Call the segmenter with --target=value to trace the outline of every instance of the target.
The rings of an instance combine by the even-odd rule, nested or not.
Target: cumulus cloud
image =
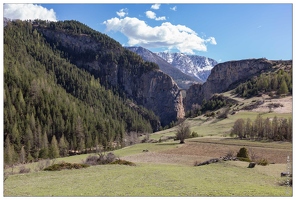
[[[178,10],[177,9],[177,6],[172,7],[170,9],[174,11]]]
[[[156,14],[152,11],[146,11],[146,17],[151,18],[149,19],[154,19],[158,21],[162,20],[166,20],[166,17],[164,16],[160,17],[156,17]]]
[[[158,10],[159,9],[161,4],[155,4],[151,6],[151,10],[152,9]]]
[[[123,8],[125,9],[121,9],[120,11],[116,12],[117,15],[122,18],[123,17],[127,15],[128,15],[127,8]]]
[[[128,39],[128,45],[133,46],[142,46],[146,48],[155,48],[164,47],[170,49],[177,49],[181,52],[190,54],[194,54],[194,51],[207,51],[207,47],[206,44],[209,43],[214,45],[217,44],[214,37],[210,37],[206,39],[200,38],[195,31],[183,25],[174,25],[169,22],[165,22],[158,26],[152,27],[148,25],[143,21],[135,18],[126,17],[122,19],[116,17],[105,21],[104,22],[107,31],[118,31],[124,34]]]
[[[12,19],[29,20],[29,19],[32,20],[37,19],[53,21],[57,21],[56,14],[53,9],[51,9],[49,10],[39,5],[33,4],[4,4],[4,6],[3,13],[4,17]]]

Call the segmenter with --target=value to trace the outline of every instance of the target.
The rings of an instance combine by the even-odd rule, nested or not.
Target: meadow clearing
[[[291,178],[279,176],[281,173],[291,169],[292,160],[286,160],[288,155],[292,159],[292,142],[275,142],[240,140],[229,136],[229,132],[235,120],[239,118],[248,118],[255,119],[259,112],[251,112],[241,111],[223,120],[209,119],[201,116],[196,118],[188,119],[192,131],[196,131],[200,137],[186,139],[184,144],[179,144],[179,141],[165,140],[166,137],[175,135],[176,129],[172,128],[152,134],[150,138],[157,140],[162,139],[161,143],[141,143],[112,151],[118,158],[134,162],[137,166],[113,165],[103,165],[91,166],[87,168],[57,171],[35,171],[38,163],[25,164],[25,167],[30,168],[30,173],[9,175],[3,186],[3,193],[4,197],[19,196],[105,196],[112,197],[135,196],[139,197],[154,196],[166,197],[179,196],[233,196],[238,197],[253,196],[262,197],[260,196],[292,197],[292,188],[284,184]],[[194,166],[194,164],[214,158],[224,157],[229,152],[237,153],[241,147],[245,147],[258,158],[266,158],[270,164],[266,166],[257,165],[253,168],[248,168],[248,162],[236,161],[226,161],[200,166]],[[89,156],[85,154],[55,159],[55,163],[62,162],[81,163]],[[263,113],[262,117],[271,117],[275,115],[287,118],[292,116],[291,112]],[[18,171],[19,166],[14,168],[14,172]],[[13,169],[6,169],[7,173]]]

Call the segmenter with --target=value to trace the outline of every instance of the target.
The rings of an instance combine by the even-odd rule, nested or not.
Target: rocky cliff
[[[212,69],[210,74],[207,80],[204,84],[197,84],[193,85],[187,90],[186,97],[184,100],[185,108],[186,111],[190,110],[193,104],[201,104],[204,99],[209,100],[213,94],[217,93],[221,93],[234,88],[237,83],[241,82],[250,78],[253,76],[263,72],[269,70],[273,67],[273,62],[266,59],[248,59],[244,60],[236,61],[231,61],[223,63],[218,64]]]
[[[135,54],[123,48],[115,42],[105,39],[100,42],[98,38],[95,38],[87,34],[71,34],[64,31],[58,31],[47,28],[39,28],[39,29],[51,45],[55,45],[59,49],[67,53],[68,59],[79,67],[83,68],[96,76],[100,78],[102,84],[106,86],[114,89],[125,96],[133,100],[136,104],[141,105],[151,110],[160,117],[161,125],[167,125],[172,121],[174,121],[184,117],[185,113],[183,107],[182,96],[177,85],[172,79],[172,78],[156,68],[151,68],[149,62],[148,64]],[[110,48],[102,48],[108,46]]]

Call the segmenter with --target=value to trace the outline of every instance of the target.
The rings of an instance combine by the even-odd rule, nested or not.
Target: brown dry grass
[[[148,152],[124,157],[124,159],[134,162],[157,163],[180,164],[188,165],[192,165],[196,162],[202,162],[212,158],[217,158],[225,156],[229,152],[233,152],[235,157],[241,147],[245,147],[252,150],[256,154],[257,159],[264,158],[268,160],[271,163],[283,164],[287,162],[287,156],[291,156],[289,157],[292,158],[292,147],[291,143],[284,144],[274,143],[273,144],[269,143],[265,146],[265,144],[244,142],[236,144],[228,143],[223,141],[223,139],[208,139],[204,140],[196,140],[188,141],[184,144],[172,149],[165,150],[158,152]]]

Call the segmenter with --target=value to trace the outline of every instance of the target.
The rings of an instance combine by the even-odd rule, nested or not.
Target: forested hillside
[[[133,100],[135,104],[140,105],[153,111],[159,118],[163,127],[178,119],[184,117],[184,111],[182,101],[182,96],[177,85],[171,77],[159,70],[158,65],[154,63],[145,61],[138,55],[122,47],[118,42],[104,34],[94,30],[78,21],[71,20],[69,21],[50,22],[42,21],[34,21],[33,25],[36,29],[50,45],[52,49],[60,51],[59,55],[78,67],[87,71],[96,78],[99,78],[101,84],[106,88],[111,89],[121,97]],[[157,127],[153,126],[154,130],[157,130]]]
[[[125,134],[133,131],[138,132],[153,132],[152,124],[156,127],[159,123],[158,117],[152,112],[139,106],[135,110],[128,105],[128,99],[121,98],[116,94],[102,86],[99,79],[70,63],[67,59],[63,58],[65,53],[48,44],[34,26],[34,22],[18,21],[9,22],[4,28],[4,131],[5,151],[4,160],[6,164],[31,161],[40,158],[52,158],[67,155],[68,150],[83,150],[100,144],[109,149],[115,141],[119,146],[123,145]]]

